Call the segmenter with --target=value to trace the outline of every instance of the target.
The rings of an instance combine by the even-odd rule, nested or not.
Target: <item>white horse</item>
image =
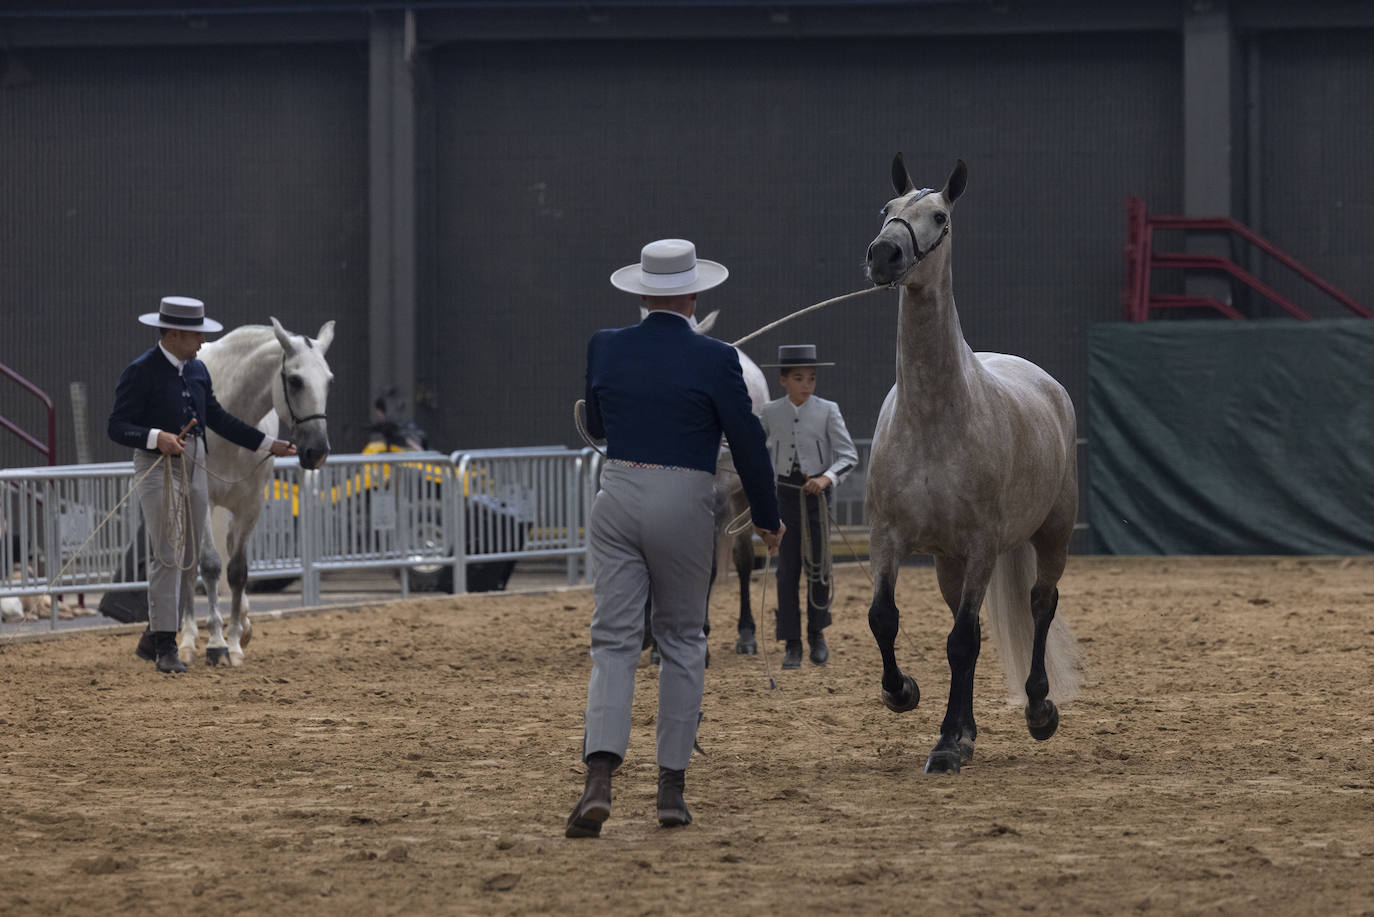
[[[1040,368],[1016,356],[972,352],[962,336],[952,290],[950,226],[953,206],[966,187],[967,170],[961,159],[940,192],[914,189],[899,152],[892,163],[892,181],[898,196],[882,208],[883,228],[867,249],[867,275],[876,284],[900,286],[896,382],[884,401],[874,436],[866,496],[875,592],[868,619],[883,658],[882,701],[895,712],[913,709],[920,699],[916,681],[899,669],[893,652],[899,617],[893,594],[900,560],[913,553],[933,554],[939,588],[955,619],[946,645],[952,684],[939,739],[927,760],[926,772],[954,773],[972,757],[976,731],[972,703],[975,666],[980,646],[979,612],[986,593],[989,618],[1013,700],[1020,701],[1023,688],[1028,729],[1036,740],[1047,740],[1058,728],[1058,712],[1048,693],[1067,701],[1076,690],[1075,643],[1062,619],[1055,619],[1058,590],[1077,513],[1076,431],[1074,408],[1065,389]]]
[[[752,655],[757,653],[756,626],[751,610],[749,585],[754,563],[753,526],[749,525],[733,537],[725,531],[730,522],[749,509],[748,499],[727,447],[722,446],[715,479],[717,529],[717,546],[716,561],[713,567],[713,578],[724,569],[727,557],[732,558],[740,586],[740,598],[736,648],[736,653]],[[760,415],[763,407],[769,401],[769,392],[766,378],[759,366],[740,349],[735,347],[755,415]],[[714,310],[699,322],[694,322],[694,329],[701,334],[708,334],[718,318],[719,310]]]
[[[274,316],[271,326],[245,325],[202,347],[199,356],[209,370],[217,400],[226,411],[239,418],[261,418],[256,426],[273,437],[289,439],[297,446],[301,468],[320,468],[330,451],[325,413],[329,388],[334,377],[324,356],[333,338],[334,321],[325,322],[314,339],[286,331]],[[273,458],[262,459],[209,431],[207,437],[207,470],[210,507],[226,510],[230,517],[227,527],[206,525],[200,548],[200,569],[209,602],[209,637],[205,662],[211,666],[223,661],[240,666],[252,632],[244,590],[247,582],[246,544],[264,505],[266,488],[272,478]],[[194,657],[198,635],[194,615],[185,613],[180,621],[179,654],[185,663]],[[231,590],[231,618],[226,635],[218,606],[218,590],[224,556],[229,558],[227,579]]]
[[[756,654],[755,622],[751,612],[749,584],[754,562],[753,529],[752,524],[736,535],[729,535],[726,530],[730,522],[749,509],[748,500],[727,448],[722,444],[714,480],[715,494],[715,512],[717,528],[716,553],[712,571],[712,588],[719,571],[724,569],[727,557],[732,557],[740,584],[740,608],[737,629],[736,653]],[[767,381],[759,366],[741,350],[735,347],[754,413],[758,416],[769,399]],[[714,310],[699,322],[694,315],[687,320],[697,333],[706,334],[713,328],[721,310]],[[653,642],[649,619],[650,605],[646,602],[644,646],[649,647]],[[640,307],[641,321],[649,311]],[[709,610],[704,626],[709,634]]]

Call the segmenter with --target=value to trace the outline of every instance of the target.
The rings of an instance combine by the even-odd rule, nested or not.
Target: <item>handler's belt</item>
[[[607,459],[607,463],[623,467],[647,469],[675,471],[697,471],[698,469],[682,466],[666,465],[618,459]]]

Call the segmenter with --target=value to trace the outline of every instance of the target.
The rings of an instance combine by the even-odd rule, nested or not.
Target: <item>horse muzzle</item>
[[[866,270],[869,278],[875,285],[886,285],[898,281],[908,269],[908,256],[901,245],[891,240],[880,237],[869,246],[866,259]]]

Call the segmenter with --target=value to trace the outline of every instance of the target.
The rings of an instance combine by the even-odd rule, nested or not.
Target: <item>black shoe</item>
[[[667,828],[680,827],[691,824],[692,818],[684,799],[683,793],[685,781],[685,770],[673,770],[660,766],[659,771],[657,801],[657,816],[660,826]]]
[[[810,659],[813,664],[819,666],[824,666],[827,662],[829,658],[829,651],[823,635],[820,631],[810,635]]]
[[[148,661],[155,661],[157,657],[156,641],[153,634],[150,630],[145,630],[141,635],[135,650],[135,655],[139,658]]]
[[[608,753],[596,753],[587,760],[587,773],[584,792],[569,816],[565,829],[565,836],[571,838],[598,837],[603,823],[609,818],[611,803],[611,775],[617,763],[615,756]]]
[[[802,643],[800,639],[786,641],[784,656],[781,665],[781,669],[800,669],[802,661]]]
[[[757,654],[757,644],[753,628],[746,628],[739,631],[735,650],[737,654],[744,655],[753,655]]]
[[[176,642],[176,633],[171,631],[153,632],[154,639],[156,646],[156,668],[158,672],[166,674],[178,674],[187,672],[187,667],[178,657]]]

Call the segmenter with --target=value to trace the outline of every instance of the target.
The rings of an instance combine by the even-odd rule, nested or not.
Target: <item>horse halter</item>
[[[900,223],[907,231],[911,240],[913,253],[913,261],[903,273],[888,286],[893,287],[899,283],[927,256],[936,249],[949,233],[950,227],[948,220],[944,223],[939,237],[923,253],[920,247],[913,228],[909,222],[903,217],[894,215],[884,221],[881,231],[886,229],[891,223]],[[932,193],[933,189],[926,188],[919,191],[914,199],[913,203]]]
[[[286,365],[286,354],[284,350],[280,373],[284,400],[291,418],[293,428],[313,420],[327,420],[326,415],[322,413],[313,414],[305,417],[299,417],[296,413],[292,404],[290,394],[290,387],[287,376]]]

